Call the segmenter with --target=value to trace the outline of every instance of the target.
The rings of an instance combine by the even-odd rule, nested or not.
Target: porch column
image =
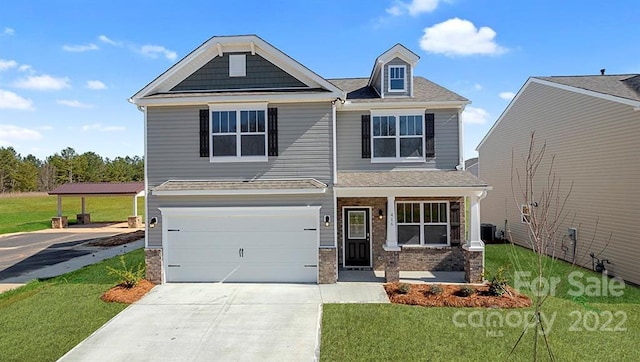
[[[86,206],[85,201],[85,197],[83,197],[85,196],[81,197],[81,211],[82,209],[81,213],[82,215],[86,214],[86,210],[85,212]]]
[[[395,205],[395,196],[387,196],[387,219],[386,238],[386,242],[384,246],[384,250],[389,251],[399,251],[400,249],[398,245],[397,238],[396,228]]]
[[[137,198],[138,198],[136,194],[134,197],[133,195],[133,216],[137,216]]]
[[[61,195],[58,195],[57,198],[57,215],[58,217],[62,217],[62,199]]]
[[[469,197],[470,204],[469,237],[468,243],[465,246],[466,249],[470,251],[484,251],[484,244],[481,239],[480,226],[480,197],[485,195],[477,196],[474,195]]]

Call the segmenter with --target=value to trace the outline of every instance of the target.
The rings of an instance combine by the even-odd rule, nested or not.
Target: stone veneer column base
[[[146,275],[146,279],[155,284],[162,284],[162,249],[152,248],[146,248],[145,251]]]
[[[52,217],[51,222],[51,227],[54,229],[58,229],[67,228],[68,226],[68,220],[67,216],[63,216],[59,217]]]
[[[333,284],[337,282],[337,249],[333,247],[329,248],[319,248],[319,263],[318,268],[319,272],[318,277],[318,284]]]
[[[91,221],[90,217],[90,213],[87,213],[83,214],[76,214],[77,225],[78,224],[89,224]]]
[[[464,254],[465,260],[464,264],[465,278],[468,283],[483,283],[484,259],[484,251],[471,251],[464,248]]]
[[[142,223],[142,217],[140,216],[129,216],[128,219],[128,228],[140,228],[143,226]]]
[[[399,261],[399,251],[386,251],[386,256],[387,256],[386,260],[385,269],[385,278],[387,283],[393,283],[399,281],[399,274],[400,270]]]

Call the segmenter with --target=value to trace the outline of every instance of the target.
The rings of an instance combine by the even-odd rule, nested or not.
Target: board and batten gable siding
[[[250,53],[226,53],[222,56],[217,56],[174,87],[171,91],[223,90],[230,89],[249,89],[272,88],[288,88],[297,87],[306,88],[306,85],[286,72],[257,54],[253,55]],[[240,77],[229,77],[229,54],[244,54],[246,57],[246,76]]]
[[[634,111],[633,107],[615,102],[531,82],[479,148],[479,177],[494,187],[482,201],[481,222],[496,224],[502,230],[506,219],[514,242],[524,245],[528,239],[526,224],[521,223],[518,204],[513,199],[511,186],[512,150],[515,158],[515,167],[522,173],[531,135],[535,131],[537,149],[546,142],[545,160],[538,172],[536,189],[540,190],[547,185],[546,177],[551,159],[555,154],[553,169],[561,186],[561,195],[566,195],[572,182],[573,186],[565,209],[569,215],[558,230],[561,240],[570,226],[578,229],[576,261],[584,267],[591,268],[590,252],[613,263],[606,266],[613,274],[635,283],[640,283],[640,254],[638,250],[640,246],[640,220],[637,197],[640,174],[638,146],[640,142],[640,112]],[[572,241],[565,237],[566,252],[558,244],[556,255],[571,262],[572,257]]]
[[[458,110],[426,111],[435,115],[435,158],[427,158],[425,162],[372,163],[370,158],[362,158],[361,139],[361,115],[370,113],[366,111],[341,111],[337,113],[337,167],[339,171],[381,171],[406,168],[419,168],[449,170],[455,169],[459,162]]]
[[[411,65],[406,62],[400,58],[396,57],[385,64],[383,74],[384,72],[383,82],[384,94],[385,98],[390,97],[404,96],[405,97],[411,95],[411,89],[412,83],[411,81],[413,74]],[[395,91],[391,92],[389,90],[389,65],[405,65],[406,92],[399,92]]]
[[[322,207],[321,215],[333,215],[333,199],[330,186],[332,184],[332,156],[331,103],[270,104],[269,107],[278,107],[278,136],[279,156],[269,156],[268,162],[235,162],[213,163],[206,157],[199,157],[199,109],[206,109],[207,105],[197,106],[169,107],[147,107],[147,174],[148,186],[150,190],[168,180],[187,180],[226,179],[235,180],[248,179],[315,178],[329,186],[326,194],[294,196],[283,195],[259,197],[252,196],[243,202],[241,198],[232,198],[222,205],[219,197],[194,198],[186,197],[158,197],[153,195],[153,190],[148,197],[149,207],[147,211],[148,218],[155,217],[161,218],[158,207],[167,206],[295,206],[318,205]],[[161,224],[157,227],[149,230],[149,246],[155,247],[161,246]],[[322,231],[321,238],[322,245],[333,245],[333,232]],[[237,199],[238,203],[232,204]]]

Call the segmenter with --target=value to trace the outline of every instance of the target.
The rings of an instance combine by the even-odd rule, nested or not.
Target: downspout
[[[459,163],[457,167],[455,168],[458,170],[464,170],[466,169],[465,165],[464,154],[464,144],[463,140],[464,134],[464,129],[462,117],[462,114],[464,110],[465,106],[463,105],[461,109],[459,109],[458,114],[458,119],[459,141]]]
[[[333,185],[332,184],[333,204],[334,208],[333,213],[333,221],[334,219],[333,228],[334,246],[336,250],[336,265],[338,265],[338,255],[337,224],[338,226],[337,219],[338,214],[337,210],[338,206],[336,193],[335,190],[335,186],[337,183],[337,119],[336,121],[337,113],[337,107],[336,102],[341,99],[338,98],[331,102],[332,108],[332,159],[333,165],[332,169],[333,175],[332,179]]]
[[[144,180],[145,199],[144,203],[145,221],[144,223],[145,227],[145,250],[149,247],[149,229],[147,220],[146,220],[149,216],[148,202],[149,198],[148,179],[148,169],[147,165],[148,161],[147,152],[147,108],[143,106],[136,105],[138,110],[144,114],[143,121],[143,136],[144,140],[143,149]],[[128,99],[130,103],[134,104],[132,99]],[[135,200],[136,204],[137,204],[137,199]]]

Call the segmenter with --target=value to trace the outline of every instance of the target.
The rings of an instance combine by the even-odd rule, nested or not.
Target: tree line
[[[144,181],[144,161],[142,157],[136,156],[117,157],[113,159],[104,158],[93,152],[86,152],[78,155],[72,147],[67,147],[60,152],[41,160],[31,154],[23,157],[11,147],[0,147],[0,193],[14,192],[49,191],[58,186],[65,183],[86,182],[119,182]]]

